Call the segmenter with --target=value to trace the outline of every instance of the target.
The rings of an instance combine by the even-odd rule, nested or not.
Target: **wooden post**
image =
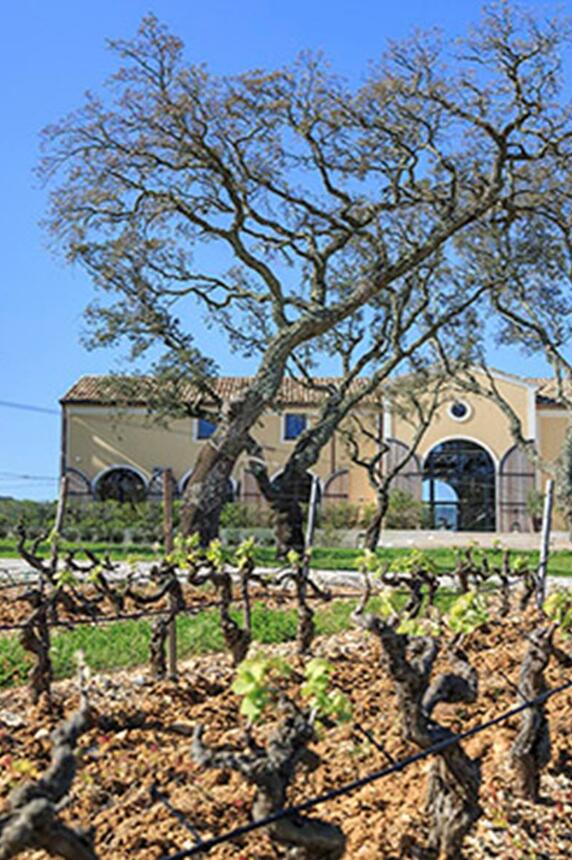
[[[166,554],[172,553],[173,548],[173,481],[172,470],[167,467],[163,472],[163,517],[164,549]],[[168,674],[171,679],[176,679],[177,675],[177,643],[176,616],[174,616],[169,625],[168,634],[168,658],[167,662]],[[174,599],[171,594],[170,599],[171,610],[175,607],[173,605]]]
[[[60,537],[65,515],[69,484],[69,479],[67,475],[63,475],[60,482],[58,503],[57,508],[53,532],[54,532],[55,539],[51,549],[51,559],[52,571],[55,575],[59,552],[58,541]]]
[[[546,486],[541,537],[539,566],[537,572],[537,587],[536,598],[537,606],[540,610],[544,603],[546,592],[547,567],[549,554],[549,546],[554,494],[554,479],[548,479]]]
[[[313,475],[312,482],[308,513],[307,525],[305,541],[306,548],[310,548],[313,544],[318,500],[318,478]]]

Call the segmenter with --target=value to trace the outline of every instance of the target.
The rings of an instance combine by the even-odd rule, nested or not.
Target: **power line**
[[[291,816],[305,812],[322,803],[336,799],[392,774],[403,771],[409,766],[444,750],[499,724],[531,707],[544,702],[553,696],[572,687],[572,680],[556,688],[548,691],[486,722],[444,740],[429,748],[409,756],[389,766],[310,799],[291,806],[283,808],[263,818],[240,826],[218,836],[199,842],[191,848],[182,850],[172,855],[165,855],[159,860],[180,860],[203,853],[221,844],[232,840]]]
[[[59,410],[38,406],[36,405],[19,403],[8,401],[0,400],[0,407],[16,409],[25,411],[29,411],[47,414],[60,415]]]
[[[0,471],[0,481],[16,479],[19,480],[32,480],[36,482],[41,481],[53,481],[59,479],[55,476],[45,476],[34,475],[15,473],[7,471]]]

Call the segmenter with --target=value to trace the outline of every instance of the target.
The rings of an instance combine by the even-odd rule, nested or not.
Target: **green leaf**
[[[56,588],[60,589],[66,586],[75,586],[78,584],[78,580],[72,571],[68,569],[65,569],[58,572],[55,577]]]
[[[301,560],[301,556],[298,552],[294,550],[290,550],[287,554],[286,558],[288,562],[291,567],[295,567],[299,565]]]
[[[375,574],[379,572],[380,565],[380,561],[374,552],[368,549],[366,549],[356,560],[358,570],[363,574],[370,573]]]
[[[455,633],[469,633],[488,623],[489,619],[489,615],[484,597],[478,594],[474,589],[462,595],[452,604],[447,619],[448,626]]]
[[[240,542],[242,543],[237,548],[235,554],[235,560],[239,568],[244,568],[249,563],[253,562],[256,549],[256,540],[254,536],[252,536]]]

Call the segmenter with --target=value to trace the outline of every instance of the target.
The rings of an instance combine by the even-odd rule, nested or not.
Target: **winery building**
[[[534,527],[528,502],[532,492],[543,489],[545,477],[514,443],[507,419],[495,402],[474,394],[459,393],[453,387],[432,421],[417,452],[392,485],[406,491],[425,503],[429,527],[465,531],[530,531]],[[176,480],[176,492],[182,494],[199,452],[214,430],[213,424],[202,418],[173,419],[168,426],[153,419],[145,402],[135,400],[119,407],[112,399],[108,377],[86,376],[79,379],[61,399],[62,419],[61,471],[68,476],[70,494],[80,498],[160,498],[163,471],[170,467]],[[567,427],[567,412],[557,398],[552,380],[524,378],[494,371],[496,387],[520,419],[524,437],[535,441],[542,458],[553,461],[561,451]],[[267,412],[256,427],[255,436],[262,443],[269,470],[274,477],[280,473],[296,439],[318,414],[321,393],[287,378],[283,383],[275,409]],[[338,434],[325,446],[313,471],[318,480],[322,505],[344,502],[362,505],[375,500],[365,470],[352,463]],[[389,469],[405,455],[413,435],[413,426],[376,397],[359,408],[373,422],[378,422],[389,448],[384,460]],[[237,462],[228,491],[230,498],[252,504],[263,503],[245,457]],[[248,383],[245,377],[220,377],[215,384],[222,399],[235,398]]]

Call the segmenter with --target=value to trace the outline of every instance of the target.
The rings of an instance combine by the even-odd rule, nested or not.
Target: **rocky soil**
[[[193,763],[190,752],[192,726],[198,721],[206,725],[205,742],[218,746],[241,746],[244,727],[237,697],[229,692],[233,671],[226,655],[196,658],[184,665],[179,683],[151,681],[139,672],[94,677],[90,694],[98,725],[80,740],[79,770],[64,818],[96,829],[96,851],[107,860],[156,860],[193,844],[192,836],[170,811],[150,795],[154,783],[205,839],[247,821],[252,791],[235,772],[208,771]],[[552,759],[542,778],[542,801],[536,805],[515,799],[508,753],[520,722],[517,717],[472,739],[465,745],[471,756],[483,755],[482,817],[466,844],[465,857],[471,860],[486,858],[551,860],[572,857],[572,689],[552,698],[547,707],[553,740]],[[387,759],[381,745],[397,760],[417,750],[402,740],[395,694],[381,663],[377,642],[357,630],[316,641],[314,652],[329,659],[335,667],[334,683],[352,700],[353,722],[324,732],[315,746],[323,765],[311,773],[298,772],[288,798],[293,804],[386,766]],[[312,814],[341,825],[348,839],[347,858],[363,860],[426,857],[423,801],[428,764],[427,760],[315,809]],[[496,716],[518,703],[517,676],[526,647],[525,633],[535,624],[531,613],[471,634],[468,650],[479,673],[480,693],[476,705],[440,705],[434,717],[458,732]],[[0,799],[0,815],[8,793],[17,784],[42,772],[50,757],[49,731],[61,716],[72,711],[77,698],[70,681],[56,685],[56,707],[52,713],[28,705],[24,689],[0,695]],[[268,860],[283,856],[261,830],[212,850],[209,857],[242,860]],[[546,674],[551,687],[566,682],[571,672],[554,663]],[[291,644],[272,648],[297,665]],[[363,735],[363,727],[372,735],[375,745]],[[29,854],[30,860],[45,856],[36,851]],[[570,652],[570,642],[562,641],[559,645]],[[256,730],[264,735],[268,725]]]

